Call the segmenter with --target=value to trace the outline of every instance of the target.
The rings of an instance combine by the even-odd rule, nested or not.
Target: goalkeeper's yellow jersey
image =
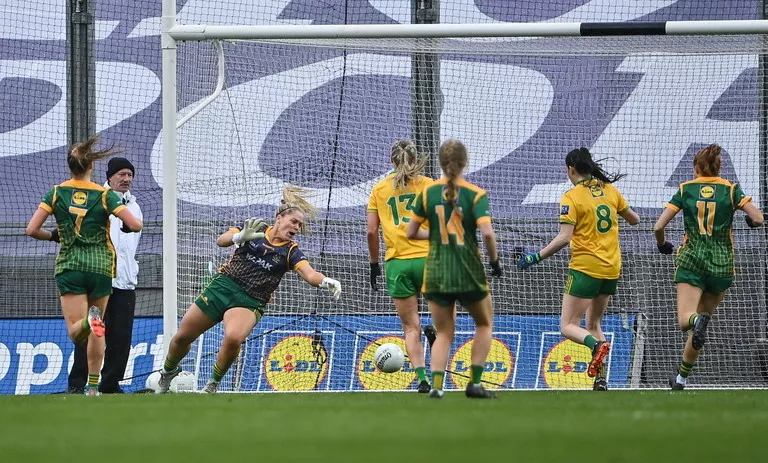
[[[621,255],[619,239],[618,213],[630,208],[627,201],[613,185],[604,183],[595,179],[591,179],[580,182],[562,196],[560,207],[560,223],[574,224],[574,231],[570,244],[572,255],[569,268],[599,279],[619,279],[621,268]]]
[[[425,187],[433,183],[432,179],[422,176],[416,176],[403,189],[395,190],[394,185],[394,171],[385,178],[377,183],[372,190],[367,208],[368,212],[378,213],[386,247],[385,261],[395,258],[401,259],[420,258],[427,256],[429,249],[429,242],[425,240],[408,240],[405,231],[411,214],[415,207],[417,197]]]

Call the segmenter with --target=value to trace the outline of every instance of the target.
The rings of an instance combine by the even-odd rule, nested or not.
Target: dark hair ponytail
[[[613,183],[627,176],[623,173],[608,174],[599,162],[603,160],[594,161],[588,148],[582,147],[573,150],[568,153],[565,160],[566,166],[574,168],[580,175],[589,175],[605,183]]]

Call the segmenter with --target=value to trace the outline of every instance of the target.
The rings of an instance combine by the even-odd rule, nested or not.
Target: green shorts
[[[565,287],[565,293],[575,297],[586,299],[592,299],[602,294],[610,295],[614,295],[617,289],[618,279],[604,279],[596,278],[576,270],[569,269]]]
[[[92,300],[104,297],[112,294],[112,278],[105,275],[92,272],[85,272],[73,270],[66,270],[55,276],[55,279],[60,295],[69,294],[86,294],[88,299]]]
[[[674,283],[686,283],[700,288],[704,291],[716,294],[724,292],[732,285],[733,279],[732,277],[723,277],[703,276],[696,272],[685,268],[678,267],[675,273]]]
[[[442,306],[454,306],[457,300],[465,307],[473,303],[483,300],[490,293],[487,291],[471,291],[473,292],[453,293],[450,294],[446,293],[438,293],[424,294],[425,299],[436,303]]]
[[[406,298],[418,294],[422,285],[424,272],[425,258],[413,258],[411,259],[391,259],[385,262],[387,291],[392,298]]]
[[[220,274],[216,274],[205,287],[199,297],[195,300],[195,304],[202,310],[204,314],[216,322],[222,321],[226,311],[235,307],[243,307],[247,309],[252,310],[259,320],[263,314],[266,304],[255,299],[249,295],[235,282],[225,275]]]

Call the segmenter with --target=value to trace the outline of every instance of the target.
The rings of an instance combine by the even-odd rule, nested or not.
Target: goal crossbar
[[[512,23],[458,24],[361,24],[339,25],[255,25],[251,26],[191,25],[173,25],[166,33],[175,40],[193,41],[214,40],[283,39],[417,38],[523,37],[627,36],[632,35],[747,35],[768,33],[768,20],[711,20],[704,21],[628,22]]]

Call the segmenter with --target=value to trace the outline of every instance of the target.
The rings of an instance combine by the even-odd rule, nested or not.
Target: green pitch
[[[681,393],[624,391],[586,392],[506,392],[494,401],[467,400],[461,392],[447,393],[443,400],[431,400],[415,393],[394,393],[207,395],[196,394],[103,396],[98,398],[64,395],[20,397],[0,397],[0,461],[29,463],[75,461],[148,463],[153,462],[281,462],[285,461],[374,462],[581,462],[747,462],[768,461],[763,439],[768,428],[768,391],[685,391]]]

